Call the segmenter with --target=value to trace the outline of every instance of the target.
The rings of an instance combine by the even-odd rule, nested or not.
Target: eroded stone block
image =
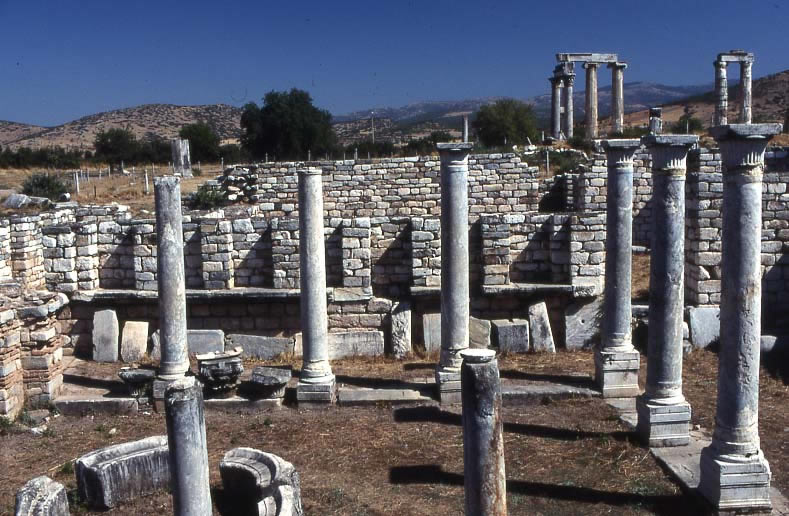
[[[544,301],[530,305],[528,312],[529,316],[530,337],[532,348],[535,352],[555,352],[555,346],[549,320],[547,307]]]
[[[46,476],[40,476],[30,480],[16,493],[15,516],[69,516],[69,510],[66,490],[64,486]]]
[[[506,320],[496,320],[492,321],[494,341],[501,352],[520,353],[528,352],[530,348],[529,325],[527,320],[517,319],[512,321]]]
[[[120,353],[122,361],[127,363],[140,361],[144,356],[147,349],[148,333],[148,322],[140,321],[127,321],[124,325],[123,330]]]
[[[93,320],[93,332],[92,336],[93,350],[93,360],[99,362],[118,362],[119,325],[117,316],[114,310],[107,309],[95,312]]]

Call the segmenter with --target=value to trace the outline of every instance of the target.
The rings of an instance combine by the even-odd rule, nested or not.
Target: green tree
[[[30,196],[45,197],[53,201],[57,201],[61,195],[67,191],[66,185],[56,176],[43,173],[35,173],[27,178],[23,183],[22,188],[23,193]]]
[[[190,143],[190,156],[193,162],[201,161],[208,162],[215,162],[219,160],[220,138],[212,128],[208,124],[201,122],[186,125],[181,128],[179,135],[182,139],[187,139]]]
[[[530,105],[514,99],[504,99],[491,104],[482,106],[472,124],[481,143],[488,147],[519,144],[526,144],[528,139],[535,142],[538,136],[536,118]]]
[[[671,126],[671,132],[674,134],[689,134],[703,132],[704,129],[702,121],[691,114],[686,112],[679,119],[676,123]]]
[[[135,136],[131,131],[127,129],[114,128],[106,131],[101,131],[96,135],[95,144],[95,158],[106,161],[110,163],[116,163],[122,161],[132,162],[136,160],[139,148],[139,145]]]
[[[306,159],[309,150],[313,157],[335,152],[337,144],[337,138],[331,125],[331,114],[327,111],[313,107],[311,95],[305,91],[294,88],[287,92],[271,91],[264,96],[262,108],[253,103],[245,104],[241,119],[241,125],[243,132],[241,139],[243,149],[255,158],[261,158],[266,154],[273,159],[281,160]]]

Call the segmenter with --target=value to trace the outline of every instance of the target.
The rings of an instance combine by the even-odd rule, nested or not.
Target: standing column
[[[200,516],[212,513],[209,477],[209,470],[203,400],[202,385],[195,377],[190,376],[177,379],[169,385],[165,392],[165,412],[168,438],[170,481],[173,497],[173,513],[177,516]]]
[[[643,137],[642,142],[648,146],[651,154],[653,183],[652,236],[650,271],[650,289],[647,376],[645,393],[637,399],[638,424],[637,430],[643,442],[649,446],[676,446],[688,444],[691,408],[682,394],[682,367],[683,345],[685,189],[686,160],[689,149],[698,141],[698,137],[690,135],[653,135]]]
[[[564,124],[564,132],[566,139],[570,140],[573,136],[574,117],[573,98],[573,87],[575,74],[568,74],[563,77],[565,87],[563,92],[565,109]]]
[[[589,62],[584,64],[586,72],[585,101],[585,112],[586,138],[591,140],[598,137],[598,104],[597,81],[597,71],[598,63],[593,63]]]
[[[766,510],[770,508],[770,468],[760,448],[758,432],[758,400],[761,324],[761,283],[762,177],[765,151],[768,141],[782,129],[780,124],[739,124],[714,127],[710,131],[720,146],[723,166],[722,244],[719,367],[715,427],[711,444],[701,452],[699,491],[719,510]]]
[[[740,62],[740,78],[741,84],[742,106],[740,122],[746,124],[750,124],[752,121],[752,67],[753,61],[746,59]]]
[[[469,119],[468,115],[463,115],[463,142],[466,143],[469,141]]]
[[[169,381],[182,377],[189,368],[187,341],[186,303],[184,267],[180,178],[172,175],[154,178],[157,239],[157,270],[161,356],[158,374],[159,379]],[[160,398],[163,391],[155,389],[155,397]]]
[[[632,346],[631,323],[632,213],[633,187],[633,157],[641,142],[635,139],[615,139],[602,141],[607,157],[607,224],[604,305],[600,346],[595,353],[596,379],[604,397],[629,397],[638,395],[639,352]]]
[[[551,136],[557,140],[560,138],[561,125],[560,127],[561,113],[561,79],[558,77],[549,77],[549,82],[550,80],[552,90],[551,103]]]
[[[728,102],[727,63],[724,61],[717,60],[713,63],[715,67],[715,88],[717,100],[714,113],[713,126],[727,125],[728,121],[727,116]]]
[[[460,368],[462,361],[460,352],[469,347],[469,321],[470,315],[469,300],[468,199],[468,157],[472,143],[438,143],[437,147],[440,153],[441,223],[441,341],[440,360],[436,373],[436,382],[439,388],[440,399],[442,403],[460,403]]]
[[[617,133],[621,133],[624,128],[624,109],[623,86],[623,73],[627,66],[627,63],[618,62],[613,63],[609,63],[608,67],[612,69],[612,132]]]
[[[506,516],[506,479],[501,411],[502,401],[499,372],[494,350],[485,349],[469,349],[462,352],[463,361],[461,369],[465,507],[465,514],[484,516]]]
[[[323,202],[322,170],[318,167],[298,170],[298,181],[300,288],[300,309],[303,351],[303,365],[297,389],[297,399],[299,403],[332,403],[335,399],[335,379],[328,360],[328,327]]]

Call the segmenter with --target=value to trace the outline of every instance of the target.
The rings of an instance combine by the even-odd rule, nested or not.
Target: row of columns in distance
[[[713,126],[726,125],[728,121],[728,90],[727,67],[729,62],[738,62],[740,66],[740,76],[741,106],[739,123],[750,124],[752,120],[752,67],[754,59],[753,54],[740,51],[730,51],[732,52],[719,54],[717,59],[713,63],[715,70],[715,85],[716,101],[713,119]]]
[[[561,139],[562,133],[567,140],[574,136],[573,87],[575,76],[573,62],[566,62],[556,66],[554,75],[548,79],[551,84],[551,136],[555,139]],[[597,70],[600,63],[586,61],[583,65],[586,72],[585,105],[585,138],[594,139],[598,137],[598,103]],[[625,62],[612,62],[607,65],[612,71],[612,131],[616,133],[623,131],[624,121],[623,73],[627,66]]]

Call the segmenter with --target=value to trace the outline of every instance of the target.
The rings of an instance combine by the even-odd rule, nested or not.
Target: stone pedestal
[[[650,268],[650,290],[647,377],[645,393],[637,400],[638,423],[637,430],[643,442],[649,446],[675,446],[688,444],[691,410],[682,393],[683,318],[684,298],[684,245],[686,160],[689,149],[698,141],[698,137],[689,135],[652,135],[643,138],[642,142],[649,147],[652,159],[653,194],[652,219],[653,223]]]
[[[335,380],[329,362],[325,250],[323,212],[322,170],[318,168],[309,168],[298,171],[299,233],[300,289],[300,308],[303,354],[303,364],[297,389],[297,398],[298,402],[325,403],[332,403],[336,400],[335,389]]]
[[[587,139],[594,139],[598,137],[598,108],[597,75],[598,63],[593,63],[589,62],[583,64],[586,71],[585,106],[585,133]]]
[[[442,403],[455,403],[459,401],[459,372],[462,361],[460,352],[469,347],[469,266],[468,243],[468,154],[472,147],[472,143],[438,143],[441,162],[440,176],[441,192],[441,254],[442,258],[441,277],[441,342],[440,361],[437,368],[436,378]]]
[[[595,354],[596,373],[595,377],[604,397],[626,397],[639,395],[638,378],[639,354],[632,345],[631,322],[632,215],[633,179],[633,157],[640,144],[639,139],[604,140],[603,145],[606,152],[608,172],[607,227],[604,303],[601,337],[601,343]]]
[[[626,63],[617,62],[615,63],[609,63],[608,67],[612,70],[612,131],[615,133],[621,133],[624,128],[624,109],[623,86],[623,73],[627,66]]]
[[[715,127],[710,131],[720,146],[723,164],[722,249],[719,368],[715,427],[711,444],[702,451],[699,491],[717,510],[748,511],[770,509],[770,468],[761,451],[758,432],[758,400],[761,326],[761,286],[762,178],[765,149],[770,138],[781,131],[781,124],[738,124]]]

